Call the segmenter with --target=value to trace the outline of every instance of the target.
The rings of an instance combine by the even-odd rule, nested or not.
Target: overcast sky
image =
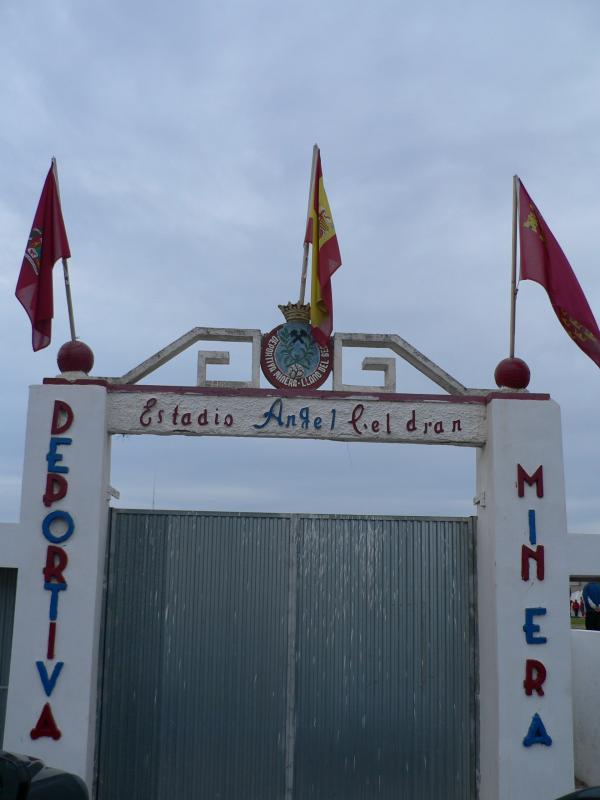
[[[394,0],[285,3],[174,0],[170,3],[59,0],[49,3],[0,4],[0,324],[3,384],[0,396],[0,521],[18,518],[28,386],[57,373],[56,353],[69,334],[60,263],[55,270],[55,321],[51,346],[33,354],[29,321],[13,294],[32,219],[52,155],[58,159],[63,211],[72,253],[70,267],[78,336],[95,350],[95,375],[120,375],[194,326],[258,328],[265,332],[283,321],[276,304],[297,299],[312,144],[317,140],[344,264],[332,280],[337,331],[399,334],[467,386],[492,387],[495,364],[507,355],[511,234],[511,179],[518,173],[565,251],[599,320],[600,310],[600,6],[596,0],[512,2],[405,3]],[[192,509],[472,515],[475,451],[463,448],[168,437],[114,439],[112,484],[121,491],[120,506]],[[569,529],[600,532],[599,369],[567,338],[539,284],[522,283],[517,310],[517,353],[531,365],[531,391],[549,392],[562,407]],[[197,346],[144,382],[194,385]],[[249,349],[238,346],[230,367],[212,367],[211,378],[241,379],[249,377]],[[414,370],[398,364],[398,392],[439,391]],[[348,377],[359,382],[362,353],[349,354]]]

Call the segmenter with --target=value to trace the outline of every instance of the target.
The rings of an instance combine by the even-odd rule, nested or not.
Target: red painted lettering
[[[39,718],[34,728],[31,730],[30,735],[31,739],[35,740],[39,738],[51,738],[54,740],[59,740],[62,735],[55,722],[51,709],[50,704],[46,703],[43,708]]]
[[[56,626],[56,622],[52,620],[49,624],[49,631],[47,649],[47,659],[52,661],[55,657],[55,648]]]
[[[523,498],[525,489],[524,484],[527,483],[530,487],[535,484],[537,497],[541,498],[544,496],[543,489],[543,468],[541,464],[531,477],[523,468],[519,463],[517,466],[517,480],[518,496]]]
[[[544,545],[537,545],[535,551],[526,545],[522,545],[521,560],[521,576],[523,581],[530,581],[530,560],[534,560],[536,564],[536,576],[539,581],[544,581],[544,575],[545,566],[544,555]]]
[[[523,685],[527,696],[531,696],[534,691],[540,696],[544,696],[544,691],[542,687],[546,679],[547,675],[546,669],[543,663],[534,659],[527,659],[525,667],[525,678]]]
[[[364,412],[364,404],[357,404],[353,409],[351,418],[349,422],[353,427],[357,434],[362,435],[362,433],[358,427],[358,423]]]
[[[157,398],[149,398],[146,402],[143,410],[140,415],[139,421],[142,426],[146,427],[150,425],[152,421],[152,417],[150,416],[150,412],[157,402]]]
[[[63,433],[69,429],[74,419],[74,415],[70,406],[66,403],[57,399],[54,403],[54,407],[51,426],[51,434],[54,435]]]
[[[66,583],[63,573],[68,563],[68,557],[66,551],[61,547],[54,545],[48,545],[47,552],[46,564],[43,572],[45,583],[50,583],[53,579],[59,583]]]
[[[43,497],[43,502],[46,507],[50,507],[55,502],[62,499],[66,496],[68,489],[68,483],[65,477],[59,474],[51,472],[47,474],[46,481],[46,488]]]

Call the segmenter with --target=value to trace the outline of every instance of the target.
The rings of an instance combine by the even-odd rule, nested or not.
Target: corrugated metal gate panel
[[[17,569],[0,568],[0,750],[2,745],[6,710],[7,691],[10,666],[15,601],[17,574]]]
[[[99,742],[99,790],[101,798],[156,797],[160,763],[161,736],[160,699],[164,657],[162,649],[165,590],[164,560],[167,547],[167,539],[161,526],[164,519],[158,516],[150,520],[137,516],[124,514],[112,517],[105,629],[101,738]]]
[[[269,516],[130,513],[118,511],[113,517],[110,551],[102,721],[100,737],[99,797],[112,800],[192,797],[277,799],[283,796],[287,666],[288,546],[288,519]]]
[[[475,798],[475,646],[473,521],[467,520],[137,512],[113,512],[107,600],[102,714],[99,753],[99,800],[141,797],[153,800],[189,797],[225,800],[342,800]]]
[[[374,798],[443,798],[461,800],[475,796],[474,691],[473,539],[470,520],[421,520],[350,518],[310,519],[302,519],[298,542],[298,610],[297,726],[294,771],[295,796],[299,798],[359,800]]]

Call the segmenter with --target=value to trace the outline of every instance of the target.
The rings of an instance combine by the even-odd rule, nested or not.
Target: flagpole
[[[311,208],[313,202],[314,186],[317,158],[319,150],[318,146],[315,142],[313,149],[310,184],[308,200],[307,217],[307,226]],[[309,243],[305,241],[304,243],[300,290],[299,301],[299,306],[304,304],[306,284],[307,273],[308,255]],[[314,239],[315,233],[313,230],[313,248],[314,246]]]
[[[517,227],[518,205],[518,175],[513,175],[513,205],[512,228],[512,259],[511,282],[510,330],[510,338],[509,357],[514,359],[515,345],[515,326],[517,286],[516,274],[517,254]]]
[[[67,259],[64,256],[62,259],[63,273],[65,285],[68,312],[71,338],[72,342],[76,340],[74,317],[70,285]],[[60,193],[57,168],[56,158],[52,157],[52,165],[59,201],[60,203]]]

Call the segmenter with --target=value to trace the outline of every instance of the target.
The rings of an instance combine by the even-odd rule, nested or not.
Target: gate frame
[[[483,412],[483,439],[453,443],[477,447],[477,547],[480,713],[480,796],[486,800],[525,800],[533,794],[541,800],[550,800],[573,788],[573,759],[571,685],[569,618],[564,609],[563,593],[569,578],[560,416],[558,406],[545,395],[490,393],[484,396],[427,396],[355,394],[340,392],[288,393],[250,388],[226,392],[239,404],[252,407],[247,424],[259,403],[274,397],[301,404],[314,396],[316,402],[381,403],[380,409],[408,408],[418,402],[424,414],[451,408],[450,420],[460,407],[465,415]],[[19,569],[5,735],[6,748],[37,755],[52,765],[75,771],[90,783],[94,768],[99,633],[108,511],[111,419],[119,387],[107,381],[81,380],[71,381],[61,378],[30,389],[20,523],[2,526],[2,565]],[[67,593],[46,589],[40,574],[47,557],[42,523],[47,521],[50,506],[43,504],[48,472],[68,470],[68,493],[57,505],[73,519],[76,531],[68,543]],[[49,634],[49,602],[56,594],[60,618],[57,651],[65,670],[45,694],[35,662],[43,661]],[[522,549],[533,544],[530,511],[536,515],[538,544],[545,547],[545,576],[521,578]],[[542,658],[547,673],[544,696],[524,694],[525,663]],[[222,396],[221,389],[186,387],[138,387],[142,393],[167,391],[183,398]],[[65,422],[64,415],[53,425],[55,401],[67,403],[74,416],[65,437],[55,436]],[[48,738],[42,707],[51,702],[61,739]],[[539,726],[530,726],[538,713],[553,741],[550,747],[541,742]],[[301,435],[359,441],[358,435],[332,436],[321,431],[303,431]],[[136,404],[136,393],[128,386],[129,402]],[[69,444],[51,444],[55,438],[70,438]],[[543,489],[534,477],[542,467]],[[42,732],[42,737],[32,741],[30,731]],[[405,434],[394,441],[416,441]]]
[[[288,646],[286,724],[285,793],[282,800],[292,800],[294,787],[294,769],[295,731],[290,730],[295,716],[296,644],[297,580],[298,576],[297,563],[298,520],[342,520],[377,521],[443,522],[464,523],[467,528],[470,567],[468,576],[469,618],[466,624],[471,632],[474,646],[469,657],[473,691],[469,696],[471,749],[473,772],[470,778],[470,787],[476,791],[473,797],[478,796],[479,764],[479,672],[477,596],[477,516],[464,517],[408,515],[384,515],[337,513],[331,514],[292,512],[273,512],[203,511],[167,509],[110,508],[109,514],[105,574],[105,589],[110,581],[111,542],[117,531],[117,519],[120,514],[127,515],[192,517],[289,519],[290,529],[288,572]],[[102,730],[102,697],[104,681],[108,591],[104,592],[100,634],[100,647],[98,677],[98,710],[96,724],[96,761],[94,779],[94,797],[97,789]],[[291,764],[287,759],[291,753]]]

